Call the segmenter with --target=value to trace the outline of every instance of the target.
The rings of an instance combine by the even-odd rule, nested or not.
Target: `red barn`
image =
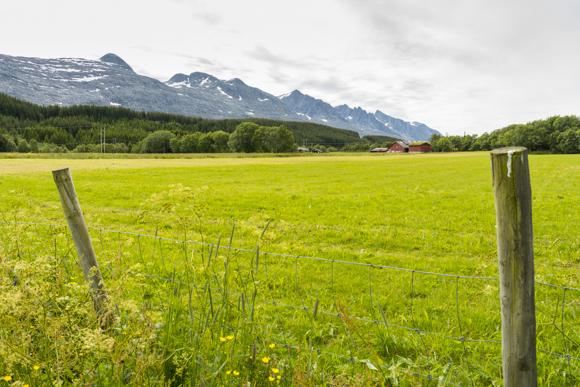
[[[401,141],[397,141],[388,148],[388,152],[404,153],[409,151],[409,147],[406,143]]]
[[[415,142],[417,143],[413,143],[409,144],[409,152],[412,153],[426,153],[431,152],[431,146],[429,142]]]

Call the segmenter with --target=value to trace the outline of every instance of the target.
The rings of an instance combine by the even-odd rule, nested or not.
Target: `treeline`
[[[524,124],[514,124],[494,131],[490,133],[485,133],[480,136],[475,135],[459,136],[446,136],[432,135],[430,139],[432,150],[445,152],[454,151],[475,151],[490,150],[502,147],[515,146],[523,146],[532,151],[548,151],[554,153],[580,153],[580,117],[573,115],[568,116],[555,116],[542,120],[538,120]]]
[[[294,136],[285,126],[273,127],[260,126],[251,122],[243,122],[230,134],[223,131],[205,133],[197,132],[181,135],[177,135],[169,131],[161,130],[149,134],[141,141],[135,144],[131,143],[127,144],[123,143],[109,144],[104,143],[96,144],[81,144],[75,147],[71,152],[82,153],[224,153],[230,152],[247,153],[278,153],[295,151],[297,147],[294,141]],[[24,138],[11,138],[5,135],[0,135],[0,152],[43,153],[67,153],[71,151],[67,147],[48,142],[40,143],[35,139],[28,141]]]
[[[189,134],[223,132],[232,134],[242,122],[251,122],[260,127],[277,127],[284,126],[293,134],[296,144],[324,144],[341,149],[345,144],[358,143],[368,143],[355,132],[307,122],[295,122],[256,118],[215,120],[156,112],[139,112],[120,107],[85,105],[62,107],[57,105],[41,106],[20,100],[0,93],[0,135],[11,138],[15,145],[22,139],[29,143],[34,140],[38,144],[50,144],[60,147],[64,147],[70,151],[81,145],[89,147],[96,144],[100,147],[101,130],[105,130],[107,143],[125,144],[129,148],[142,141],[153,132],[166,131],[173,133],[177,137],[183,137]]]

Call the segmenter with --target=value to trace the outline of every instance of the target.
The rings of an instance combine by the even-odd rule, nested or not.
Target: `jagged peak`
[[[291,92],[280,95],[276,98],[281,99],[282,99],[290,97],[309,97],[309,96],[304,94],[297,89],[296,89]]]
[[[190,78],[191,80],[206,79],[214,81],[214,80],[218,80],[217,78],[212,75],[207,73],[197,71],[190,74]]]

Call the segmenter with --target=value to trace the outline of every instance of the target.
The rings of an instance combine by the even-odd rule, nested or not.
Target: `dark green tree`
[[[212,132],[213,138],[213,146],[214,152],[219,153],[226,153],[230,151],[229,146],[228,148],[228,143],[230,136],[230,134],[226,132],[222,131]]]
[[[231,134],[228,143],[229,148],[234,152],[252,153],[255,149],[252,140],[255,132],[259,127],[258,125],[252,122],[244,122],[237,126],[235,131]]]
[[[141,145],[141,149],[142,153],[171,153],[170,140],[175,137],[175,134],[167,131],[158,131],[153,133],[152,133],[146,137]]]
[[[558,143],[557,148],[558,152],[561,153],[568,154],[579,153],[580,149],[580,130],[569,129],[564,132],[559,134],[557,140]]]
[[[175,153],[182,153],[180,149],[181,145],[181,141],[182,137],[180,136],[179,136],[172,138],[170,141],[170,147],[172,152]]]
[[[181,139],[180,150],[181,153],[197,153],[198,151],[198,146],[199,138],[203,135],[199,132],[194,133],[186,135]]]
[[[437,147],[439,151],[444,152],[451,152],[453,149],[453,145],[449,138],[447,137],[441,137],[437,142]]]
[[[203,134],[199,137],[198,144],[198,152],[201,153],[212,153],[213,151],[213,135],[210,133],[205,133],[207,134]]]
[[[278,127],[272,127],[266,128],[263,135],[262,142],[262,147],[265,151],[273,153],[277,153],[292,152],[294,145],[294,137],[292,133],[284,126]]]

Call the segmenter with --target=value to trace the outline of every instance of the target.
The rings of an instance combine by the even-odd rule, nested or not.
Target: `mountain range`
[[[245,84],[241,79],[222,80],[202,72],[175,75],[165,82],[137,74],[125,61],[115,54],[108,54],[97,60],[70,58],[46,59],[0,55],[0,91],[17,98],[41,105],[100,105],[121,106],[139,111],[155,111],[214,119],[256,117],[292,121],[309,121],[333,127],[356,131],[361,135],[381,135],[416,141],[428,140],[433,133],[441,134],[421,123],[404,121],[390,116],[378,110],[373,114],[359,107],[354,108],[344,105],[334,107],[320,99],[316,99],[297,90],[279,97]]]

